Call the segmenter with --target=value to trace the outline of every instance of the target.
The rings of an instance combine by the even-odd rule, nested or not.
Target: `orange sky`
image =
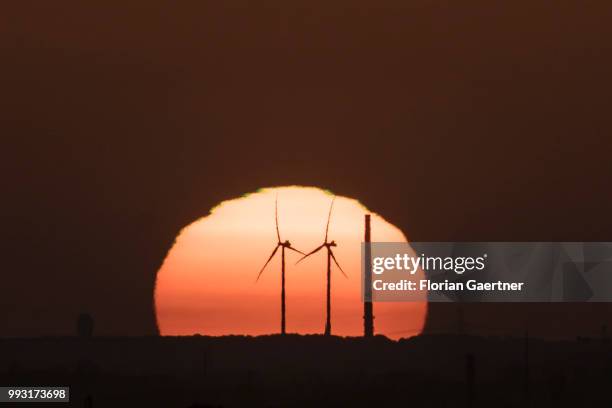
[[[209,215],[194,222],[181,231],[158,273],[155,291],[155,304],[158,325],[161,335],[189,335],[197,333],[205,335],[245,334],[254,335],[280,332],[280,249],[256,284],[257,274],[277,243],[274,219],[274,203],[277,193],[280,231],[282,240],[288,239],[295,248],[307,253],[323,242],[326,221],[332,195],[320,189],[308,187],[280,187],[263,189],[255,193],[221,203]],[[332,334],[357,337],[363,333],[363,305],[360,298],[360,258],[365,214],[370,212],[356,200],[338,196],[335,202],[328,236],[339,244],[334,253],[349,278],[345,278],[337,269],[332,268]],[[324,249],[295,266],[300,255],[286,251],[287,332],[292,333],[323,333],[325,319],[325,286],[326,256]],[[427,307],[426,303],[375,303],[375,332],[396,338],[419,334],[424,324]],[[404,233],[372,212],[372,241],[406,242]]]

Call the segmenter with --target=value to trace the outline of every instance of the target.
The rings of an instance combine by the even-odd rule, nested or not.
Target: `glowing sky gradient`
[[[277,243],[274,219],[274,203],[277,193],[280,230],[282,240],[288,239],[294,248],[308,253],[323,242],[326,221],[332,194],[318,188],[294,187],[267,188],[240,198],[223,202],[212,210],[209,216],[199,219],[181,231],[158,273],[155,291],[155,304],[158,327],[161,335],[221,335],[236,334],[257,335],[280,332],[280,249],[256,284],[257,274]],[[405,242],[407,237],[400,230],[353,199],[337,196],[328,235],[339,244],[333,251],[349,279],[332,267],[332,334],[344,336],[358,336],[363,334],[363,305],[361,301],[360,270],[361,244],[364,232],[364,214],[372,213],[372,241]],[[287,329],[289,333],[323,333],[325,320],[325,287],[326,256],[323,250],[295,266],[299,254],[286,251]],[[424,325],[427,309],[427,303],[375,303],[375,332],[394,338],[406,337],[420,333]]]

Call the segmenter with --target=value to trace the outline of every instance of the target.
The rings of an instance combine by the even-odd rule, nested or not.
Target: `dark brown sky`
[[[379,1],[159,2],[87,2],[62,0],[54,2],[22,1],[4,6],[0,18],[0,93],[2,257],[0,295],[0,336],[72,333],[75,314],[84,309],[94,314],[101,334],[154,334],[152,295],[155,272],[177,231],[220,201],[265,186],[289,184],[317,185],[358,199],[399,226],[414,240],[612,240],[610,173],[612,69],[612,4],[608,1]],[[571,311],[573,320],[596,324],[592,305]],[[445,319],[435,309],[431,319]]]

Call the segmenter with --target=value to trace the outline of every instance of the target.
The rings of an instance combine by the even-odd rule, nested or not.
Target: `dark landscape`
[[[101,337],[97,338],[61,337],[0,340],[0,383],[27,385],[71,385],[70,407],[192,407],[369,406],[514,407],[573,406],[578,403],[604,407],[612,401],[607,385],[612,379],[612,345],[607,338],[583,338],[572,341],[547,341],[522,337],[486,337],[450,335],[421,335],[396,342],[381,336],[368,339],[328,337],[318,335],[194,337]]]

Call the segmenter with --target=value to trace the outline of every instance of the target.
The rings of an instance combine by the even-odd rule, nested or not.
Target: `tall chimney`
[[[364,337],[372,337],[374,333],[374,326],[373,322],[374,318],[373,313],[373,305],[371,301],[372,295],[372,280],[371,249],[371,237],[370,214],[366,214],[365,217],[364,260],[364,307]]]

